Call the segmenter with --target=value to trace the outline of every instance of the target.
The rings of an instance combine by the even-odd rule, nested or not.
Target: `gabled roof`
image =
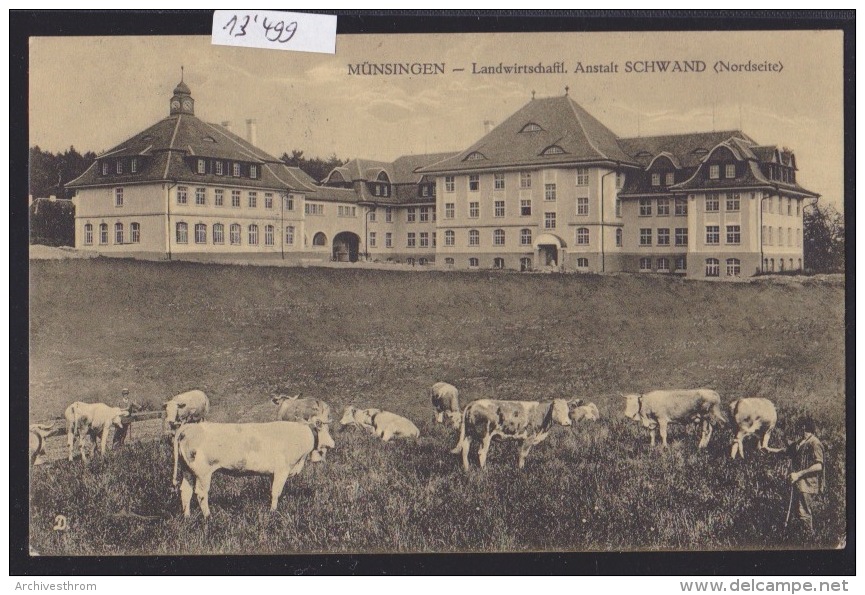
[[[409,155],[400,156],[393,162],[392,167],[394,174],[392,182],[398,184],[415,184],[420,182],[424,174],[418,173],[419,168],[430,166],[459,154],[454,152],[443,152],[441,153]]]
[[[757,144],[743,132],[736,130],[727,131],[691,133],[618,139],[618,143],[622,150],[645,167],[658,155],[662,153],[670,153],[676,157],[683,168],[696,167],[708,153],[719,144],[732,138],[742,139],[751,144]]]
[[[635,160],[619,146],[616,135],[568,96],[560,96],[532,100],[463,152],[421,169],[421,173],[441,173],[491,169],[510,166],[544,166],[555,163],[577,164],[604,161],[616,161],[636,164]],[[544,150],[554,145],[560,147],[563,152],[543,156]],[[536,124],[541,130],[531,131],[522,131],[530,123]],[[486,159],[465,159],[475,152],[482,154]]]

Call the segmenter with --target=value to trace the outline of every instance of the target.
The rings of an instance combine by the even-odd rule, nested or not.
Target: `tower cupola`
[[[192,98],[190,89],[183,80],[183,75],[182,73],[181,80],[175,88],[170,103],[170,115],[176,115],[183,114],[194,115],[194,99]]]

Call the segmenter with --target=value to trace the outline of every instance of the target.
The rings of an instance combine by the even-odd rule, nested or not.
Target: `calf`
[[[330,406],[322,400],[309,398],[302,398],[300,394],[291,397],[286,395],[280,395],[272,398],[271,401],[278,406],[277,421],[292,421],[310,424],[320,423],[326,425],[332,423]],[[323,447],[311,455],[310,462],[318,462],[324,460],[327,448]]]
[[[128,416],[128,410],[109,406],[103,403],[91,403],[75,402],[66,409],[64,416],[66,421],[67,439],[69,451],[69,461],[73,461],[73,451],[75,438],[79,441],[81,455],[83,461],[87,461],[84,442],[85,436],[90,436],[94,442],[94,451],[98,435],[101,439],[101,454],[105,456],[108,435],[111,428],[122,429],[123,423],[122,418]]]
[[[344,411],[341,421],[341,425],[355,425],[364,428],[379,437],[382,441],[387,442],[394,438],[419,438],[419,431],[415,424],[408,419],[393,413],[376,409],[359,410],[349,405]]]
[[[758,450],[769,450],[768,445],[770,435],[777,422],[777,414],[775,406],[770,400],[763,398],[744,398],[735,400],[730,405],[730,410],[737,427],[738,431],[732,445],[731,458],[735,458],[738,454],[744,459],[743,439],[747,436],[763,432],[758,438]]]
[[[295,422],[277,421],[265,423],[229,424],[204,422],[184,425],[177,432],[174,442],[174,462],[173,485],[178,486],[178,471],[184,475],[180,484],[181,502],[184,516],[189,517],[191,513],[191,500],[194,491],[205,520],[210,516],[208,497],[213,472],[224,470],[230,473],[272,475],[271,512],[277,509],[278,501],[288,477],[298,474],[303,468],[308,455],[322,447],[331,448],[335,447],[326,425],[318,423],[311,425]]]
[[[469,404],[463,411],[458,444],[451,452],[455,454],[461,454],[464,469],[469,470],[468,456],[472,440],[479,440],[478,458],[480,467],[484,469],[492,438],[514,439],[521,441],[518,467],[523,468],[531,448],[546,439],[554,424],[568,426],[572,424],[569,414],[568,402],[563,399],[543,402],[517,401],[505,401],[482,399]]]
[[[717,392],[706,389],[679,389],[677,390],[658,390],[643,394],[625,395],[626,403],[625,416],[639,422],[650,430],[651,446],[655,446],[656,436],[660,432],[663,446],[667,446],[667,427],[669,423],[702,423],[702,434],[698,447],[703,448],[707,447],[715,424],[723,424],[727,421],[720,408],[720,398]]]
[[[209,411],[209,400],[206,394],[200,390],[192,390],[177,395],[162,405],[165,412],[164,423],[168,425],[169,429],[173,434],[180,425],[187,423],[196,423],[204,420]]]
[[[435,412],[435,419],[437,423],[444,423],[446,417],[449,424],[455,429],[459,428],[461,421],[461,410],[459,406],[459,392],[457,388],[450,384],[443,382],[437,382],[428,389],[428,394]]]

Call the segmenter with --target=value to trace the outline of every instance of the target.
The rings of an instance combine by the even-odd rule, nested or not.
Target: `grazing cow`
[[[483,399],[468,404],[463,412],[459,440],[452,453],[461,454],[464,469],[468,470],[469,466],[468,457],[472,439],[479,440],[481,444],[478,451],[479,466],[484,469],[492,437],[521,440],[518,467],[523,468],[531,448],[546,439],[554,424],[570,426],[569,409],[567,401],[563,399],[543,402],[517,401],[506,401]]]
[[[702,434],[698,447],[707,448],[715,423],[726,424],[726,418],[720,408],[720,397],[716,391],[705,389],[680,389],[678,390],[658,390],[643,394],[635,394],[625,395],[626,403],[625,416],[641,423],[651,431],[651,446],[656,444],[656,435],[660,433],[663,447],[667,445],[667,427],[669,423],[702,423]]]
[[[568,402],[569,408],[569,417],[572,422],[578,422],[583,420],[590,421],[596,421],[600,419],[600,415],[598,407],[593,403],[583,404],[582,400],[578,399],[577,400]]]
[[[173,434],[179,426],[185,423],[195,423],[203,421],[209,411],[209,400],[206,394],[200,390],[192,390],[177,395],[162,405],[165,412],[164,423],[168,425],[169,429]]]
[[[64,416],[66,421],[67,439],[69,450],[69,460],[73,461],[73,451],[75,438],[78,438],[82,460],[86,462],[87,458],[85,450],[84,439],[87,435],[93,438],[95,451],[97,436],[101,435],[101,454],[105,456],[108,434],[112,426],[122,430],[123,425],[122,418],[128,416],[128,410],[109,406],[103,403],[91,403],[75,402],[66,409]]]
[[[762,430],[762,434],[758,439],[758,450],[768,450],[768,444],[771,433],[777,422],[777,414],[775,406],[770,400],[763,398],[743,398],[732,401],[730,405],[730,410],[737,427],[738,431],[733,443],[731,453],[731,458],[735,458],[738,453],[744,459],[743,439],[747,436],[756,434]]]
[[[41,464],[41,458],[46,455],[45,448],[45,440],[49,437],[60,435],[64,432],[64,426],[53,423],[48,424],[32,424],[29,428],[29,456],[31,465]]]
[[[310,424],[318,422],[326,425],[332,423],[330,406],[322,400],[309,398],[302,398],[300,394],[291,397],[286,395],[280,395],[272,398],[271,401],[278,406],[277,421],[292,421]],[[325,458],[327,448],[323,447],[312,454],[310,458],[310,462],[319,462]]]
[[[435,419],[437,423],[443,423],[446,417],[450,425],[455,429],[459,428],[461,421],[461,410],[459,406],[459,393],[457,388],[450,384],[443,382],[437,382],[428,389],[428,394],[435,412]]]
[[[205,520],[210,516],[208,496],[213,473],[219,470],[239,474],[272,475],[271,511],[275,511],[287,478],[297,474],[302,470],[308,455],[321,447],[332,448],[336,447],[326,425],[318,423],[312,425],[296,422],[277,421],[264,423],[232,423],[228,424],[207,422],[183,425],[177,432],[174,441],[174,463],[173,484],[177,487],[179,470],[183,476],[180,486],[181,502],[184,516],[190,516],[191,499],[194,491]]]
[[[359,410],[352,406],[348,406],[344,411],[341,421],[341,425],[356,425],[364,428],[379,437],[382,441],[387,442],[394,438],[419,438],[419,431],[415,424],[408,419],[393,413],[376,409]]]

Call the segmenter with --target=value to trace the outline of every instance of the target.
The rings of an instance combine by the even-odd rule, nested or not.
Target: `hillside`
[[[295,269],[126,261],[99,260],[31,261],[31,418],[59,415],[72,399],[112,401],[127,386],[135,398],[155,403],[194,386],[213,394],[215,416],[267,419],[272,413],[266,397],[282,391],[327,399],[338,407],[348,403],[381,405],[416,416],[426,415],[425,388],[439,379],[458,385],[467,397],[536,398],[587,396],[613,408],[615,394],[668,386],[708,386],[729,398],[760,394],[803,404],[834,402],[830,415],[839,416],[844,384],[843,286],[828,284],[797,286],[767,283],[731,284],[697,282],[646,276],[579,276]]]

